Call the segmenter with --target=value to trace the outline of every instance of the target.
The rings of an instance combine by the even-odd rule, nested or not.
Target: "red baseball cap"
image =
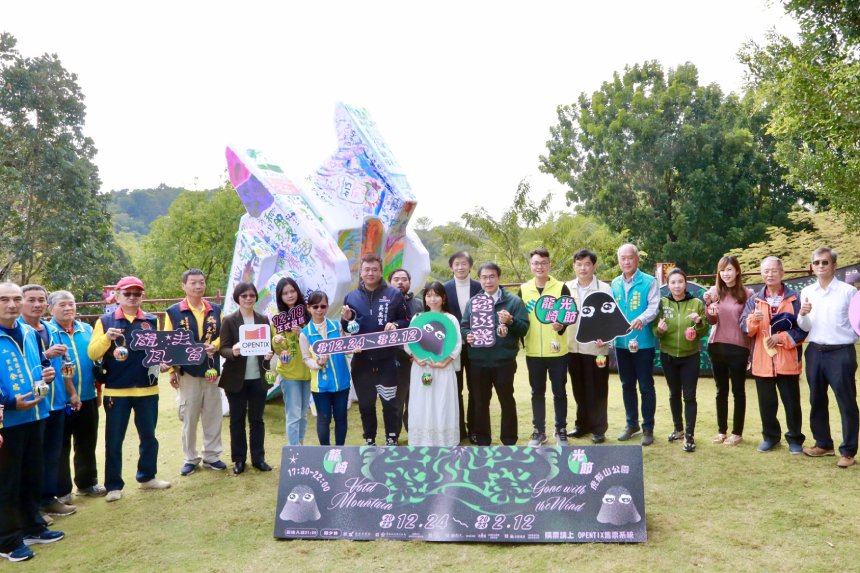
[[[144,283],[138,278],[134,276],[126,276],[121,279],[117,282],[115,289],[121,291],[133,287],[137,287],[144,291]]]

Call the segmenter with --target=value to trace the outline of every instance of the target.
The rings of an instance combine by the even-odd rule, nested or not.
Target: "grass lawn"
[[[460,544],[389,541],[276,541],[272,538],[281,447],[286,443],[282,402],[269,403],[266,410],[268,460],[277,470],[263,475],[250,467],[241,477],[202,469],[184,479],[178,475],[182,459],[174,390],[164,384],[161,389],[159,477],[174,483],[169,491],[140,491],[133,480],[138,439],[131,425],[125,444],[124,477],[127,483],[122,501],[108,504],[102,499],[77,498],[78,514],[56,520],[55,528],[66,532],[66,539],[53,545],[33,547],[38,557],[26,563],[0,565],[4,569],[26,571],[308,571],[502,571],[509,573],[524,571],[860,571],[853,554],[860,532],[860,467],[838,470],[833,457],[816,459],[789,455],[785,445],[768,455],[754,451],[761,435],[754,381],[748,381],[745,441],[736,448],[710,444],[716,429],[713,380],[701,378],[698,393],[697,451],[691,455],[665,440],[672,428],[666,383],[660,376],[656,380],[658,398],[656,443],[644,451],[648,541],[644,544]],[[524,362],[517,374],[517,396],[521,445],[531,432],[530,394]],[[625,421],[618,377],[610,378],[608,444],[613,444]],[[347,443],[357,445],[362,439],[357,405],[352,405]],[[802,404],[807,445],[811,444],[808,422],[808,387],[801,376]],[[831,398],[831,424],[837,445],[841,439],[841,427],[835,403]],[[223,419],[224,461],[230,463],[228,418]],[[316,444],[315,419],[309,419],[308,444]],[[498,435],[498,410],[494,401],[494,434]],[[572,426],[574,405],[570,398],[569,417]],[[103,432],[100,436],[99,455],[103,456]],[[553,408],[548,394],[549,426]],[[570,443],[591,444],[588,438]]]

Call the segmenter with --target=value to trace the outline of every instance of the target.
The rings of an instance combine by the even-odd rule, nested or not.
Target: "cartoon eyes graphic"
[[[288,496],[288,501],[291,502],[297,502],[299,499],[299,494],[294,492],[291,492]]]
[[[627,494],[623,494],[618,497],[618,501],[623,504],[628,504],[632,502],[632,497]]]
[[[614,495],[610,494],[606,494],[605,496],[604,494],[603,500],[602,500],[604,504],[612,504],[614,503],[616,499]]]
[[[611,302],[606,302],[602,304],[601,308],[601,312],[606,313],[613,313],[617,305],[615,303]]]
[[[315,496],[311,493],[306,493],[302,496],[303,501],[308,502],[313,501],[314,497]]]
[[[434,334],[437,339],[441,340],[445,340],[446,335],[445,334],[444,332],[440,331],[436,331]]]
[[[581,311],[581,314],[586,317],[592,317],[595,311],[595,308],[591,306],[584,306]]]
[[[426,332],[431,333],[433,332],[433,327],[429,324],[425,324],[423,327],[423,328]]]

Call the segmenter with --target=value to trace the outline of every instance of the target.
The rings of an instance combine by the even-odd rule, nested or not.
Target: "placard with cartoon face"
[[[617,302],[610,294],[602,292],[592,292],[582,302],[579,324],[576,335],[576,341],[583,344],[600,340],[608,342],[629,332],[630,324],[618,306]]]
[[[408,344],[410,352],[419,360],[427,360],[431,362],[442,362],[455,350],[458,338],[457,333],[458,327],[447,314],[436,312],[423,312],[413,317],[409,327],[421,328],[422,335],[419,341]]]

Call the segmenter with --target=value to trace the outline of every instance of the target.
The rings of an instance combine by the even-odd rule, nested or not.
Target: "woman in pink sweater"
[[[703,297],[707,307],[707,320],[713,326],[709,337],[708,350],[711,361],[717,390],[716,401],[718,432],[712,442],[735,446],[742,441],[742,437],[746,406],[745,383],[747,366],[749,361],[749,339],[740,329],[739,319],[748,298],[753,295],[752,291],[743,286],[740,264],[735,256],[725,256],[720,259],[717,268],[716,285],[707,291]],[[728,422],[728,403],[729,381],[734,399],[734,411],[732,433],[727,436]]]

